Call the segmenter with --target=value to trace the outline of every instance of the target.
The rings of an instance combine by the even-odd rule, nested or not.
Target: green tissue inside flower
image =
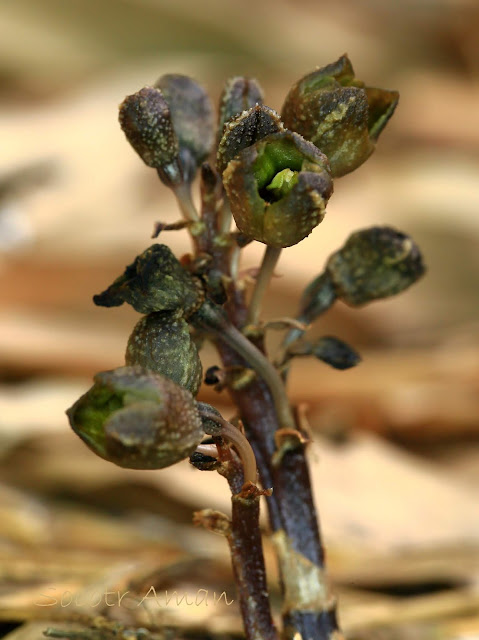
[[[286,140],[277,140],[273,142],[265,144],[263,148],[258,150],[258,157],[254,163],[253,170],[254,175],[260,196],[267,202],[273,202],[280,199],[289,193],[297,181],[297,173],[301,170],[304,159],[304,155],[299,151],[292,141]]]
[[[288,168],[277,173],[269,185],[266,186],[266,189],[271,192],[275,198],[280,199],[289,193],[298,180],[298,173]]]

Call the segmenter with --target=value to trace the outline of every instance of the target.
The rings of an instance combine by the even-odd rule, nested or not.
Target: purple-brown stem
[[[274,394],[260,376],[248,386],[241,389],[229,389],[245,427],[245,431],[255,453],[261,481],[264,488],[273,488],[273,494],[267,500],[271,527],[280,567],[283,593],[283,621],[285,638],[292,639],[298,632],[303,640],[338,640],[339,636],[335,603],[328,590],[324,562],[324,554],[312,492],[303,434],[294,430],[295,424],[288,423],[289,431],[280,442],[275,441],[275,435],[287,422],[277,414],[279,385],[275,384]],[[257,605],[252,609],[244,602],[242,611],[247,637],[261,621],[271,620],[269,601],[262,598],[251,581],[259,580],[261,584],[266,584],[258,516],[259,510],[258,498],[241,499],[234,495],[230,543],[236,578],[240,589],[245,593],[256,593]],[[198,248],[212,256],[212,264],[228,277],[231,273],[227,270],[229,250],[215,244],[210,222],[204,235],[196,240]],[[247,319],[247,308],[242,294],[231,281],[226,311],[233,326],[241,327]],[[233,347],[231,341],[223,340],[221,334],[215,333],[214,339],[224,367],[251,366]],[[217,210],[213,195],[213,181],[203,180],[203,221],[212,220]],[[256,344],[264,355],[262,343]],[[281,383],[285,400],[287,393]]]
[[[278,429],[278,423],[271,394],[263,381],[257,380],[243,390],[229,390],[244,422],[247,437],[254,449],[262,485],[267,488],[273,487],[273,494],[267,501],[271,527],[280,565],[284,597],[283,614],[285,637],[292,638],[296,632],[312,640],[327,640],[338,634],[335,601],[329,593],[325,571],[324,554],[313,497],[304,443],[298,431],[298,437],[288,439],[279,455],[274,437]],[[219,343],[218,347],[224,366],[246,365],[227,345]]]

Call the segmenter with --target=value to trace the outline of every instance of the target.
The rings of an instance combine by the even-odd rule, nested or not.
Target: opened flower
[[[327,202],[333,191],[333,186],[327,159],[316,147],[297,134],[289,131],[282,131],[267,136],[240,151],[229,163],[223,174],[223,182],[237,227],[246,235],[269,246],[279,248],[294,245],[306,237],[323,219]]]

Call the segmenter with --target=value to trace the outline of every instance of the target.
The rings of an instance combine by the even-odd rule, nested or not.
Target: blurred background
[[[173,198],[130,149],[117,123],[117,107],[123,98],[167,72],[186,73],[202,83],[217,102],[224,80],[232,75],[252,75],[262,84],[268,105],[278,110],[291,84],[304,74],[348,52],[358,77],[369,85],[400,90],[400,105],[368,162],[351,175],[337,180],[326,218],[307,240],[283,252],[265,309],[268,319],[294,314],[299,293],[353,230],[374,224],[390,224],[412,235],[423,251],[429,273],[420,283],[398,297],[354,311],[338,303],[314,331],[348,340],[364,357],[361,365],[342,373],[302,358],[294,368],[291,384],[292,401],[306,404],[313,432],[312,471],[333,580],[340,599],[340,616],[348,638],[479,638],[479,38],[479,5],[476,0],[308,0],[221,1],[159,0],[3,0],[0,10],[0,630],[9,637],[38,638],[48,622],[63,628],[76,617],[104,614],[135,626],[177,625],[185,636],[228,636],[242,631],[236,606],[109,607],[84,594],[135,589],[217,590],[235,598],[225,542],[191,526],[191,511],[207,507],[229,511],[229,493],[222,478],[193,470],[185,463],[159,473],[124,471],[95,458],[70,431],[63,411],[90,386],[93,373],[121,365],[126,341],[138,314],[130,309],[101,310],[91,302],[150,241],[153,222],[177,220]],[[179,256],[190,249],[186,233],[176,231],[165,238]],[[205,389],[201,397],[232,415],[227,397]],[[246,248],[244,268],[257,267],[263,251],[260,245]],[[277,600],[274,559],[267,543],[273,598]],[[82,602],[60,601],[66,592],[83,594]],[[215,364],[215,353],[206,350],[205,363]]]

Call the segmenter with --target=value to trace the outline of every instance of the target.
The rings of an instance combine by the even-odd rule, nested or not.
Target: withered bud
[[[212,456],[207,455],[200,452],[193,452],[189,460],[191,465],[199,470],[204,471],[210,471],[217,470],[220,465],[221,465],[221,461],[216,458]]]
[[[161,374],[196,395],[201,384],[202,376],[202,364],[195,344],[190,334],[187,322],[179,313],[165,312],[161,313],[152,313],[140,319],[129,338],[125,356],[126,365],[138,365],[145,369]]]
[[[223,175],[223,182],[237,227],[242,233],[270,246],[278,248],[294,245],[306,237],[323,220],[326,205],[333,190],[327,159],[314,145],[306,141],[298,134],[288,131],[284,131],[266,137],[241,151],[228,165]]]
[[[336,369],[345,370],[355,366],[361,361],[360,355],[349,345],[345,342],[333,336],[324,336],[313,344],[312,355]]]
[[[227,80],[220,97],[219,106],[218,141],[219,142],[224,132],[224,127],[226,123],[246,110],[263,103],[263,92],[256,79],[241,77],[234,77]]]
[[[328,156],[333,177],[339,177],[352,171],[362,164],[374,150],[377,139],[395,110],[399,97],[399,92],[366,87],[362,81],[357,80],[347,55],[343,55],[335,62],[319,69],[305,76],[294,85],[287,96],[281,114],[285,126],[299,133],[312,142],[324,153]]]
[[[409,236],[390,227],[386,226],[367,228],[354,233],[349,237],[344,246],[329,258],[326,267],[338,297],[351,306],[359,306],[374,300],[394,295],[406,289],[418,280],[426,271],[419,248]]]
[[[134,262],[126,267],[124,273],[120,276],[102,293],[94,296],[93,300],[96,305],[108,307],[119,306],[125,302],[130,304],[137,312],[146,314],[157,311],[172,311],[181,309],[186,317],[195,311],[202,303],[204,295],[199,279],[195,278],[181,265],[168,246],[161,244],[154,244],[135,258]]]
[[[133,95],[127,96],[120,106],[119,119],[121,127],[131,145],[141,158],[148,166],[168,174],[172,183],[177,185],[181,180],[181,173],[178,163],[179,148],[178,141],[174,131],[169,107],[160,90],[150,87],[145,87]]]
[[[361,360],[359,354],[349,345],[343,341],[333,336],[324,336],[313,342],[307,340],[299,339],[288,347],[287,352],[287,360],[300,356],[313,356],[336,369],[343,370],[356,366]]]
[[[263,105],[258,105],[243,112],[232,120],[226,123],[223,134],[218,146],[217,157],[217,169],[221,175],[230,161],[234,158],[244,149],[273,133],[284,131],[284,127],[278,114],[272,109]]]
[[[205,90],[194,80],[188,76],[177,74],[167,74],[160,77],[155,84],[156,88],[160,89],[170,109],[173,127],[179,142],[180,157],[185,181],[192,182],[197,169],[210,153],[214,143],[214,109],[211,101]]]
[[[201,420],[193,398],[189,392],[163,376],[137,367],[122,367],[117,369],[100,373],[94,377],[94,384],[67,412],[70,424],[77,435],[99,456],[119,466],[134,469],[160,469],[171,465],[190,456],[204,437]]]

